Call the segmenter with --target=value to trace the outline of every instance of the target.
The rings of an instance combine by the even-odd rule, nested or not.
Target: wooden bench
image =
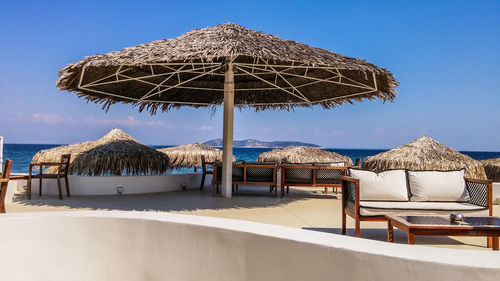
[[[249,162],[233,162],[232,181],[232,190],[239,185],[260,185],[269,186],[272,192],[273,188],[277,197],[277,172],[278,168],[277,164]],[[216,162],[213,166],[213,173],[214,171],[213,182],[214,187],[213,192],[214,194],[218,192],[219,186],[222,182],[222,162]]]
[[[288,194],[290,186],[301,186],[320,187],[324,187],[326,195],[328,192],[328,188],[331,187],[335,190],[342,187],[342,183],[341,178],[346,175],[347,169],[351,166],[332,166],[329,164],[316,163],[318,164],[285,164],[281,166],[281,196],[284,196],[286,186]]]

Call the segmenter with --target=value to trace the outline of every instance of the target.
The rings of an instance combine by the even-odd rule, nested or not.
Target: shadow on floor
[[[436,245],[466,245],[476,247],[482,247],[475,244],[469,244],[459,241],[447,236],[415,236],[415,244]],[[361,228],[361,238],[382,241],[387,241],[387,229]],[[407,234],[395,228],[394,231],[394,243],[407,244]],[[341,228],[325,228],[305,227],[301,228],[303,229],[317,231],[335,234],[341,234]],[[355,230],[348,227],[346,235],[353,237],[355,236]]]
[[[269,187],[255,186],[241,186],[233,193],[233,197],[229,199],[218,196],[213,196],[210,188],[206,188],[202,190],[194,189],[160,193],[130,195],[88,196],[76,196],[68,197],[64,196],[63,200],[59,200],[57,196],[45,195],[39,197],[35,191],[32,195],[32,200],[27,200],[26,194],[20,194],[16,196],[14,203],[22,206],[65,207],[73,209],[142,211],[191,211],[209,209],[252,208],[270,207],[283,205],[294,201],[312,199],[310,198],[330,200],[338,197],[330,194],[326,195],[316,189],[291,189],[289,194],[282,198],[269,192]]]

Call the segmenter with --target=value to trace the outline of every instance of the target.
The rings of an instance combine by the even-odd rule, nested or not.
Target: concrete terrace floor
[[[279,225],[338,234],[341,234],[341,200],[339,194],[331,194],[325,195],[322,188],[315,189],[307,188],[291,188],[290,193],[282,199],[269,193],[269,187],[240,186],[239,190],[234,193],[232,198],[213,197],[210,188],[201,191],[195,189],[171,192],[137,195],[105,196],[79,196],[65,197],[61,201],[55,196],[44,195],[40,198],[35,191],[30,201],[24,194],[17,194],[13,202],[6,204],[7,213],[20,212],[31,212],[93,210],[110,210],[167,212],[236,219]],[[416,236],[416,244],[430,246],[454,248],[484,250],[489,250],[486,246],[486,237],[453,237],[431,236]],[[361,237],[375,240],[386,241],[386,222],[361,222]],[[406,234],[396,229],[393,236],[396,243],[406,243]],[[348,236],[354,236],[354,219],[347,217]],[[494,215],[500,215],[500,205],[494,205]]]

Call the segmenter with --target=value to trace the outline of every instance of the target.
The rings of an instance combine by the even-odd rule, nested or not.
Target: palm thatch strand
[[[200,167],[202,164],[201,158],[202,154],[205,158],[205,162],[209,162],[222,161],[222,150],[209,146],[198,143],[192,143],[194,144],[189,144],[166,148],[158,149],[158,151],[162,152],[168,156],[170,161],[169,166],[176,169],[184,167]],[[235,161],[234,155],[232,160]]]
[[[84,175],[119,175],[123,173],[130,175],[155,174],[160,174],[168,171],[168,156],[139,142],[119,129],[113,129],[100,139],[96,141],[90,141],[57,147],[38,152],[33,158],[33,163],[42,162],[59,162],[62,154],[71,153],[71,158],[69,170],[69,174]],[[56,168],[50,168],[45,172],[50,173],[54,173]]]
[[[479,161],[475,160],[470,157],[448,147],[428,137],[421,137],[407,144],[379,154],[365,158],[362,164],[362,168],[378,172],[393,169],[428,170],[440,170],[444,171],[449,170],[466,169],[465,176],[471,178],[482,179],[486,179],[486,175],[483,167]]]
[[[341,155],[337,153],[333,152],[326,151],[318,148],[303,146],[291,146],[284,148],[276,149],[262,153],[258,157],[258,162],[276,162],[280,164],[285,162],[288,163],[296,163],[300,164],[307,163],[328,163],[343,162],[347,166],[352,166],[352,159],[346,156]]]
[[[298,106],[306,107],[317,105],[328,108],[365,99],[393,100],[396,95],[395,89],[398,84],[393,75],[387,70],[360,59],[348,57],[328,51],[245,28],[236,24],[229,23],[195,30],[171,39],[163,39],[113,52],[86,57],[80,61],[72,63],[60,70],[57,85],[59,89],[76,92],[78,96],[96,103],[102,103],[105,108],[117,102],[131,103],[141,110],[148,110],[153,114],[159,109],[164,111],[186,105],[194,107],[214,107],[223,103],[224,73],[227,63],[233,63],[235,88],[234,105],[240,108],[253,107],[258,110],[270,108],[288,110]]]
[[[482,165],[483,165],[488,179],[489,179],[495,182],[500,182],[500,158],[497,158],[493,159],[489,159],[480,161]]]

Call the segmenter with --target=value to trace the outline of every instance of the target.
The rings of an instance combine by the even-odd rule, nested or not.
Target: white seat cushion
[[[464,177],[465,169],[455,171],[408,171],[408,179],[411,196],[411,201],[431,201],[454,202],[465,202],[469,201],[469,196]]]
[[[359,179],[360,200],[394,201],[408,201],[407,183],[405,170],[391,170],[382,172],[378,174],[367,170],[349,169],[350,175],[352,178]]]
[[[363,216],[375,216],[395,214],[406,214],[429,215],[449,215],[450,213],[457,212],[463,213],[470,216],[474,215],[479,216],[485,216],[489,215],[489,210],[485,207],[468,203],[452,202],[392,202],[370,201],[360,201],[360,214]]]

